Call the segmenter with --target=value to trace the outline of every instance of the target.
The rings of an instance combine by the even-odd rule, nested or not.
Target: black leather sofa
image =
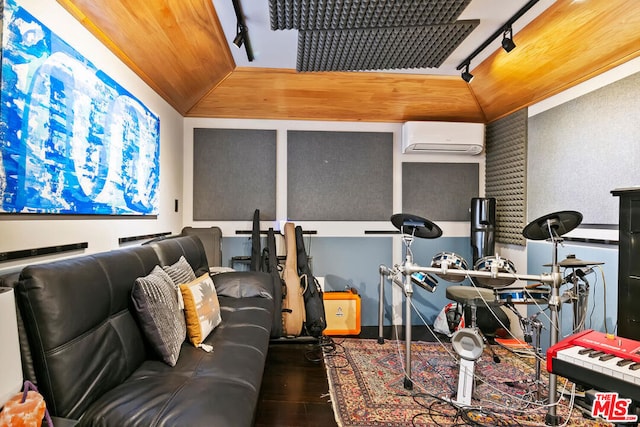
[[[130,294],[136,278],[147,275],[156,265],[171,265],[183,255],[198,276],[209,270],[202,242],[192,235],[160,240],[151,244],[29,266],[22,270],[19,281],[15,283],[25,378],[34,381],[45,398],[50,414],[64,423],[76,419],[79,426],[200,426],[235,427],[252,426],[274,317],[273,280],[266,272],[233,272],[213,276],[221,307],[222,322],[204,342],[214,347],[210,354],[185,341],[182,345],[177,363],[173,368],[159,360],[147,343],[133,311]]]

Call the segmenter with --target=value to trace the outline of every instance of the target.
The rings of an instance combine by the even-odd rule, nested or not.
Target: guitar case
[[[307,254],[305,249],[302,230],[301,226],[295,227],[297,254],[297,262],[301,285],[304,291],[303,296],[305,307],[305,328],[309,336],[319,338],[327,326],[325,316],[325,311],[323,299],[323,293],[317,280],[313,275],[310,268]]]
[[[259,209],[255,209],[253,218],[252,235],[251,239],[252,243],[251,256],[250,263],[250,271],[259,271],[260,267],[261,255],[260,228],[260,218]]]
[[[273,228],[269,228],[267,234],[267,245],[263,251],[265,252],[263,257],[265,260],[264,271],[270,274],[273,280],[274,294],[274,319],[271,332],[271,338],[278,338],[282,337],[283,333],[282,302],[283,304],[283,288],[284,284],[280,274],[279,266],[277,258],[275,235]]]
[[[286,259],[283,274],[283,280],[285,284],[285,293],[283,298],[282,309],[283,336],[300,336],[302,332],[303,324],[305,317],[305,307],[303,295],[303,290],[300,283],[300,278],[298,274],[295,230],[295,226],[292,222],[287,222],[284,227],[284,231],[286,252]]]

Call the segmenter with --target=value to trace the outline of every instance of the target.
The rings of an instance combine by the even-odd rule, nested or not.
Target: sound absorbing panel
[[[617,200],[610,195],[610,190],[640,185],[640,121],[637,116],[640,109],[640,72],[627,77],[533,116],[529,118],[529,129],[528,178],[532,183],[528,190],[528,217],[534,219],[551,212],[566,210],[576,210],[583,214],[583,224],[616,225],[619,221]]]
[[[392,214],[393,196],[393,134],[385,132],[336,132],[314,131],[287,131],[287,217],[294,221],[388,221]]]
[[[193,220],[247,220],[252,218],[255,209],[260,209],[261,220],[275,220],[276,200],[276,130],[268,130],[195,128],[194,133],[193,168]]]
[[[527,143],[527,110],[526,108],[487,125],[485,138],[486,150],[486,173],[485,177],[486,197],[496,198],[496,217],[495,238],[496,242],[520,245],[525,245],[525,240],[521,232],[526,224],[526,165]]]
[[[427,68],[440,66],[473,30],[479,24],[479,20],[456,21],[471,0],[405,0],[383,1],[348,0],[270,0],[269,5],[272,30],[299,29],[297,57],[297,71],[337,71]]]
[[[480,22],[476,20],[469,20],[443,25],[402,27],[349,29],[300,31],[298,40],[297,71],[337,71],[430,68],[439,67]]]
[[[402,167],[402,212],[411,213],[435,221],[469,221],[469,208],[471,199],[478,196],[479,188],[479,163],[433,163],[403,162]]]
[[[435,0],[405,0],[383,1],[349,0],[269,0],[271,30],[299,29],[303,30],[390,27],[435,25],[446,23],[453,23],[465,9],[471,0],[453,0],[449,1]]]

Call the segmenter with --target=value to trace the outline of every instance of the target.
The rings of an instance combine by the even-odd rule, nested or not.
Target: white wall
[[[529,107],[528,112],[529,118],[552,108],[599,89],[607,85],[636,73],[640,72],[640,57],[625,63],[589,80]],[[511,260],[516,266],[519,272],[525,272],[527,268],[527,258],[526,249],[522,247],[513,245],[497,245],[497,250],[502,256]],[[590,229],[579,228],[569,233],[565,237],[575,237],[608,240],[618,240],[618,230]],[[558,181],[561,182],[562,171],[558,171]],[[587,200],[584,202],[599,203],[599,200]],[[558,185],[558,191],[562,191],[562,186]],[[535,150],[535,147],[529,147],[528,150]],[[528,218],[528,221],[532,221],[536,218]],[[528,185],[535,185],[535,183],[528,183]]]
[[[390,132],[394,134],[393,185],[393,212],[402,212],[402,173],[401,166],[402,162],[417,162],[478,163],[480,172],[479,187],[479,194],[484,196],[484,155],[471,156],[457,155],[401,154],[401,124],[395,123],[330,122],[318,121],[255,120],[233,119],[204,119],[186,118],[184,128],[184,203],[183,220],[185,225],[205,227],[215,225],[221,228],[225,236],[235,235],[235,230],[249,230],[252,226],[250,217],[245,221],[229,221],[223,222],[193,221],[193,132],[194,128],[263,129],[272,129],[277,131],[277,163],[278,167],[276,179],[277,187],[276,216],[279,221],[286,220],[287,187],[286,164],[287,160],[286,139],[287,130],[364,132]],[[303,228],[317,230],[319,237],[360,237],[364,235],[364,230],[392,230],[393,228],[389,221],[377,222],[343,222],[322,221],[301,223]],[[441,222],[437,223],[448,237],[468,236],[469,230],[468,224],[463,222]],[[446,198],[446,194],[436,196]],[[279,224],[275,224],[275,229],[279,229]]]
[[[610,327],[615,324],[617,315],[617,247],[579,243],[561,245],[558,249],[558,261],[563,260],[567,253],[571,253],[582,259],[601,261],[608,260],[602,270],[602,278],[589,277],[589,281],[600,280],[597,284],[592,283],[589,307],[590,315],[588,326],[602,331],[605,323]],[[528,116],[532,117],[629,76],[640,71],[640,58],[636,58],[596,77],[529,107]],[[539,244],[523,246],[496,244],[497,253],[513,262],[519,274],[538,274],[544,272],[549,272],[549,268],[542,268],[543,264],[552,262],[552,245]],[[617,241],[618,237],[618,229],[601,229],[577,228],[563,237],[570,237]],[[561,332],[570,331],[570,319],[562,322]],[[563,170],[559,170],[553,179],[561,183]],[[585,198],[585,203],[601,203],[601,201]],[[518,307],[524,315],[527,306],[522,305]],[[572,309],[569,305],[564,311],[571,315]],[[564,191],[561,184],[557,187],[559,192]],[[535,146],[529,145],[528,150],[536,150]],[[533,186],[536,182],[528,182],[527,186]],[[528,223],[537,218],[527,218]],[[602,298],[604,292],[609,298]],[[517,282],[522,286],[528,283]],[[545,332],[543,339],[548,338]],[[530,246],[538,250],[529,249]]]
[[[185,173],[183,191],[185,208],[183,212],[183,224],[200,227],[217,226],[221,228],[225,237],[235,236],[236,230],[251,230],[252,226],[251,217],[244,221],[193,221],[193,134],[195,128],[262,129],[276,129],[276,160],[277,164],[276,179],[277,188],[276,193],[276,224],[263,221],[260,229],[271,227],[280,230],[280,221],[285,221],[287,217],[287,166],[287,130],[359,132],[393,132],[393,213],[402,212],[402,162],[479,163],[479,195],[484,196],[485,154],[475,156],[431,154],[403,154],[401,148],[401,135],[402,125],[397,123],[324,122],[318,121],[251,120],[235,119],[204,119],[186,118],[184,128],[184,169]],[[305,229],[317,230],[317,237],[365,237],[364,230],[394,230],[393,225],[388,221],[363,222],[357,221],[334,222],[329,221],[295,223]],[[469,222],[437,222],[446,237],[469,237]],[[402,313],[402,293],[398,287],[394,287],[391,299],[394,312],[394,323],[403,323],[398,313]],[[400,235],[395,235],[392,245],[393,264],[403,263],[404,249]],[[378,264],[366,271],[350,271],[348,277],[366,277],[370,274],[377,278]],[[377,310],[377,301],[372,308],[365,300],[362,312],[373,309]],[[331,267],[321,266],[316,261],[316,267],[322,271],[331,271]],[[447,194],[436,194],[436,198],[446,199]],[[361,294],[367,290],[359,289]]]
[[[97,252],[119,248],[118,239],[124,237],[180,231],[182,224],[182,213],[174,213],[174,200],[178,199],[182,210],[182,181],[183,177],[182,160],[183,118],[78,22],[54,0],[17,0],[18,3],[87,59],[130,92],[160,118],[160,181],[159,214],[156,218],[132,217],[105,217],[95,218],[84,216],[80,218],[71,216],[9,215],[0,216],[0,252],[52,246],[88,241],[87,253]],[[23,264],[51,259],[53,257],[39,257],[21,261],[0,263],[0,272],[16,269]]]

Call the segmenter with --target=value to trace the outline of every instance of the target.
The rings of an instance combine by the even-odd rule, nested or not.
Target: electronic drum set
[[[518,274],[512,262],[497,255],[484,257],[477,260],[471,269],[464,258],[452,252],[441,252],[434,256],[429,267],[414,264],[411,246],[414,237],[432,239],[442,236],[442,230],[434,223],[424,218],[410,214],[396,214],[391,217],[392,224],[401,232],[405,246],[405,258],[403,264],[390,268],[380,265],[379,312],[379,329],[378,342],[383,344],[384,281],[387,277],[396,285],[402,287],[405,298],[405,370],[404,388],[413,389],[411,377],[411,302],[414,284],[430,292],[434,292],[438,282],[433,275],[451,283],[459,283],[468,277],[477,286],[451,286],[447,288],[447,298],[471,306],[471,326],[456,330],[451,338],[452,347],[460,357],[460,370],[457,396],[454,402],[466,406],[470,406],[473,382],[474,362],[481,356],[486,340],[475,324],[477,304],[487,304],[487,297],[512,310],[518,318],[526,338],[535,333],[536,338],[535,349],[538,356],[540,352],[540,332],[542,325],[535,315],[525,319],[513,305],[524,304],[547,305],[550,311],[550,346],[557,343],[560,329],[559,310],[562,302],[571,302],[573,306],[575,333],[583,327],[588,293],[588,283],[578,284],[579,275],[574,270],[604,263],[584,261],[571,256],[561,262],[557,261],[557,249],[563,235],[571,231],[581,223],[583,215],[575,211],[560,211],[543,216],[529,223],[523,230],[522,235],[529,240],[547,240],[553,242],[552,263],[543,265],[551,268],[551,272],[538,275]],[[555,374],[549,374],[549,407],[546,422],[556,425],[557,380]],[[519,288],[509,287],[517,280],[536,283]],[[567,282],[574,286],[561,297],[559,288]],[[536,357],[536,382],[540,384],[540,358]],[[563,278],[559,268],[572,269],[572,274]],[[538,398],[541,389],[538,385]]]

